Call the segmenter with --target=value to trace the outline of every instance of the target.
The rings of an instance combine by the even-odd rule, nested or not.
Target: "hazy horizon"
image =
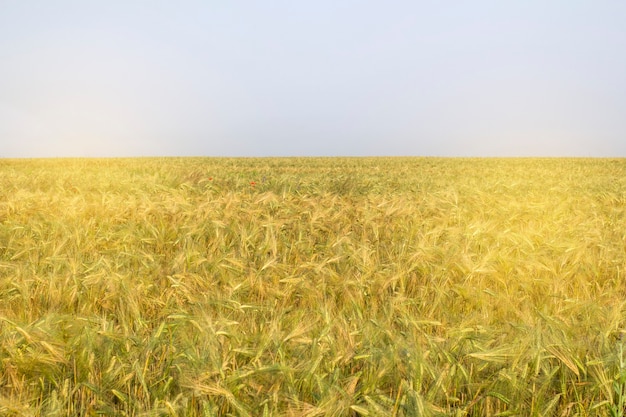
[[[352,1],[227,3],[187,1],[173,3],[132,1],[86,2],[63,0],[50,2],[36,1],[0,2],[0,158],[183,156],[343,156],[626,157],[626,24],[626,3],[614,1],[578,2],[529,0],[522,2],[477,1],[450,5],[429,1],[356,2]]]

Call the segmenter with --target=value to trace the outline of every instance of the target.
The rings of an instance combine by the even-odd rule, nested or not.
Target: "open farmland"
[[[0,416],[126,415],[131,416],[436,416],[539,415],[623,416],[626,398],[626,159],[270,158],[263,159],[147,158],[143,159],[82,159],[0,160]]]

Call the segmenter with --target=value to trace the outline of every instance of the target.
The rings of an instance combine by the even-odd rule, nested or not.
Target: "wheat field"
[[[626,159],[306,158],[143,158],[135,159],[0,159],[0,416],[623,416],[626,412]]]

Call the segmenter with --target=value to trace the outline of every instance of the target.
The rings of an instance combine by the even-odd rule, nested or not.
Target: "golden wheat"
[[[624,350],[626,294],[626,161],[619,159],[276,158],[255,159],[205,158],[149,158],[137,159],[0,160],[0,416],[151,415],[194,416],[427,416],[548,415],[623,416],[626,399],[626,356]]]

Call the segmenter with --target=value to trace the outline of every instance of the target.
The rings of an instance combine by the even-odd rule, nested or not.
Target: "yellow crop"
[[[478,416],[499,415],[542,416],[623,416],[626,399],[626,159],[280,158],[146,158],[138,159],[84,159],[0,160],[0,416],[126,416]]]

